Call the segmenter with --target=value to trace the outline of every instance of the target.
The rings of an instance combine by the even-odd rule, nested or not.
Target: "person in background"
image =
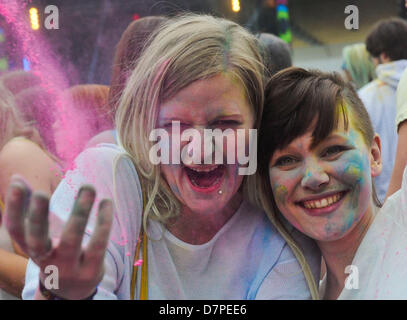
[[[342,68],[345,74],[347,81],[353,83],[356,89],[359,89],[375,79],[376,79],[375,66],[369,53],[366,49],[365,43],[358,43],[350,45],[344,47],[342,53],[342,57],[343,61]]]
[[[24,121],[34,127],[38,131],[45,148],[55,159],[57,161],[57,155],[53,129],[53,125],[55,121],[55,96],[51,94],[40,85],[36,85],[22,90],[15,96],[16,106],[20,112]]]
[[[397,108],[395,123],[397,129],[398,135],[397,148],[395,162],[391,178],[387,192],[386,198],[390,196],[394,193],[401,188],[403,173],[405,168],[407,164],[407,119],[407,68],[403,73],[397,88],[396,104]]]
[[[381,137],[381,146],[383,162],[383,169],[381,174],[375,178],[375,183],[380,201],[384,201],[389,184],[394,164],[396,154],[397,138],[397,130],[394,122],[396,115],[396,91],[401,75],[407,66],[407,22],[398,18],[392,18],[385,20],[379,21],[371,30],[366,40],[366,48],[373,58],[374,61],[377,66],[376,70],[377,78],[373,81],[361,88],[358,93],[366,108],[371,118],[374,129]]]
[[[80,84],[72,87],[64,91],[62,95],[65,102],[69,108],[69,116],[75,118],[75,128],[69,128],[76,131],[74,142],[74,146],[68,151],[78,154],[82,152],[89,140],[96,135],[108,129],[113,128],[113,122],[110,114],[111,110],[108,103],[109,87],[105,85],[93,84]],[[53,127],[57,151],[57,153],[63,157],[66,148],[65,144],[70,134],[63,125],[63,117],[57,119]]]
[[[55,189],[61,179],[60,168],[43,145],[40,135],[32,124],[24,122],[23,118],[16,104],[15,98],[11,92],[3,86],[0,81],[0,209],[2,218],[5,211],[4,201],[6,197],[6,192],[12,175],[18,174],[24,177],[26,181],[31,187],[34,190],[52,193]],[[0,226],[0,299],[11,299],[20,298],[24,284],[25,271],[27,262],[26,254],[16,243],[11,241],[9,236],[4,226]]]
[[[281,70],[292,66],[292,62],[290,48],[288,44],[280,38],[272,34],[266,33],[260,33],[258,36],[259,41],[261,46],[261,50],[265,66],[268,73],[267,76],[271,76]]]
[[[131,73],[146,43],[155,30],[167,20],[167,18],[162,16],[151,16],[149,17],[144,17],[129,24],[129,25],[123,33],[116,47],[113,63],[113,70],[108,100],[110,111],[109,115],[113,121],[120,97],[124,89],[127,79]],[[117,133],[115,129],[105,131],[97,135],[90,140],[86,147],[90,147],[95,146],[100,143],[117,143]]]
[[[37,86],[41,84],[41,80],[38,76],[31,72],[22,70],[11,71],[6,73],[0,77],[0,81],[4,86],[7,89],[14,95],[16,95],[21,92],[21,91],[31,87]]]

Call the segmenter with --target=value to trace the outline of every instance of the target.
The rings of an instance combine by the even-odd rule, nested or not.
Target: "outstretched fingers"
[[[81,253],[82,241],[89,215],[91,211],[96,195],[94,188],[88,184],[81,187],[70,216],[63,231],[58,248],[58,252],[66,258],[72,261],[77,261]]]
[[[48,231],[48,225],[49,200],[46,195],[38,192],[33,194],[31,201],[27,217],[25,220],[25,236],[27,247],[27,252],[34,261],[39,262],[47,258],[52,249],[52,243]]]
[[[110,231],[113,223],[113,204],[111,200],[105,199],[99,203],[98,217],[96,225],[94,231],[86,249],[84,253],[84,263],[92,269],[100,265],[104,258],[105,253],[109,240]]]
[[[24,251],[26,251],[26,244],[24,228],[24,221],[26,214],[31,195],[31,190],[24,180],[17,176],[13,176],[10,183],[6,197],[5,210],[5,225],[11,237],[20,247]]]

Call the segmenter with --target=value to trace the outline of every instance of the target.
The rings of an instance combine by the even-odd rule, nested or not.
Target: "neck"
[[[182,207],[180,215],[176,218],[168,223],[166,227],[171,233],[179,239],[185,242],[196,245],[203,244],[211,240],[216,234],[236,212],[240,206],[243,198],[241,193],[237,192],[228,203],[225,207],[218,211],[209,214],[205,212],[195,212],[186,207]]]
[[[345,273],[345,268],[351,264],[359,246],[374,219],[377,208],[372,204],[365,213],[362,218],[346,236],[337,240],[331,241],[316,241],[321,251],[327,268],[326,279],[326,287],[324,299],[331,300],[338,298],[344,287],[348,274]]]

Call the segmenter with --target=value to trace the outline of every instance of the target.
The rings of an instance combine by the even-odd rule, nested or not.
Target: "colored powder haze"
[[[83,126],[79,128],[76,124],[76,119],[82,116],[80,111],[72,107],[68,97],[61,98],[64,90],[68,88],[70,82],[67,77],[64,71],[64,66],[59,65],[48,43],[41,36],[38,32],[31,29],[28,19],[28,12],[31,1],[11,0],[0,0],[0,16],[2,16],[14,32],[13,36],[16,42],[12,46],[11,50],[12,54],[25,57],[29,60],[31,67],[31,72],[41,79],[41,87],[56,101],[51,101],[50,105],[53,110],[43,110],[43,117],[49,117],[50,113],[54,114],[54,118],[58,124],[60,130],[56,144],[58,155],[62,160],[64,164],[64,172],[68,169],[72,168],[74,159],[80,151],[80,140],[87,128]]]

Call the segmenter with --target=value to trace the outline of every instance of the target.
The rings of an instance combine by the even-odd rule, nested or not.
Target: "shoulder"
[[[106,187],[107,186],[110,188],[114,182],[114,178],[119,175],[124,180],[130,180],[133,176],[138,180],[137,174],[133,163],[131,159],[122,148],[112,144],[102,144],[95,147],[89,148],[80,153],[72,165],[68,169],[64,178],[63,182],[69,185],[79,188],[80,185],[85,184],[91,184],[98,188]]]
[[[377,89],[380,87],[382,82],[380,80],[376,79],[375,79],[364,86],[358,90],[358,94],[362,100],[367,97],[371,96],[375,94]]]
[[[52,186],[55,179],[55,175],[59,169],[56,163],[49,156],[46,152],[33,142],[27,139],[22,138],[20,139],[13,139],[6,144],[0,151],[0,178],[1,192],[5,192],[4,188],[6,188],[11,176],[15,174],[18,174],[26,178],[28,183],[35,189],[41,190],[47,192],[52,192]]]
[[[35,143],[27,139],[23,138],[15,138],[6,143],[0,152],[0,161],[18,160],[27,160],[26,156],[34,157],[35,159],[44,158],[49,158],[47,154]]]
[[[111,144],[115,144],[117,143],[116,138],[116,131],[114,130],[107,130],[98,134],[89,140],[89,141],[86,146],[86,148],[91,148],[103,143]]]

